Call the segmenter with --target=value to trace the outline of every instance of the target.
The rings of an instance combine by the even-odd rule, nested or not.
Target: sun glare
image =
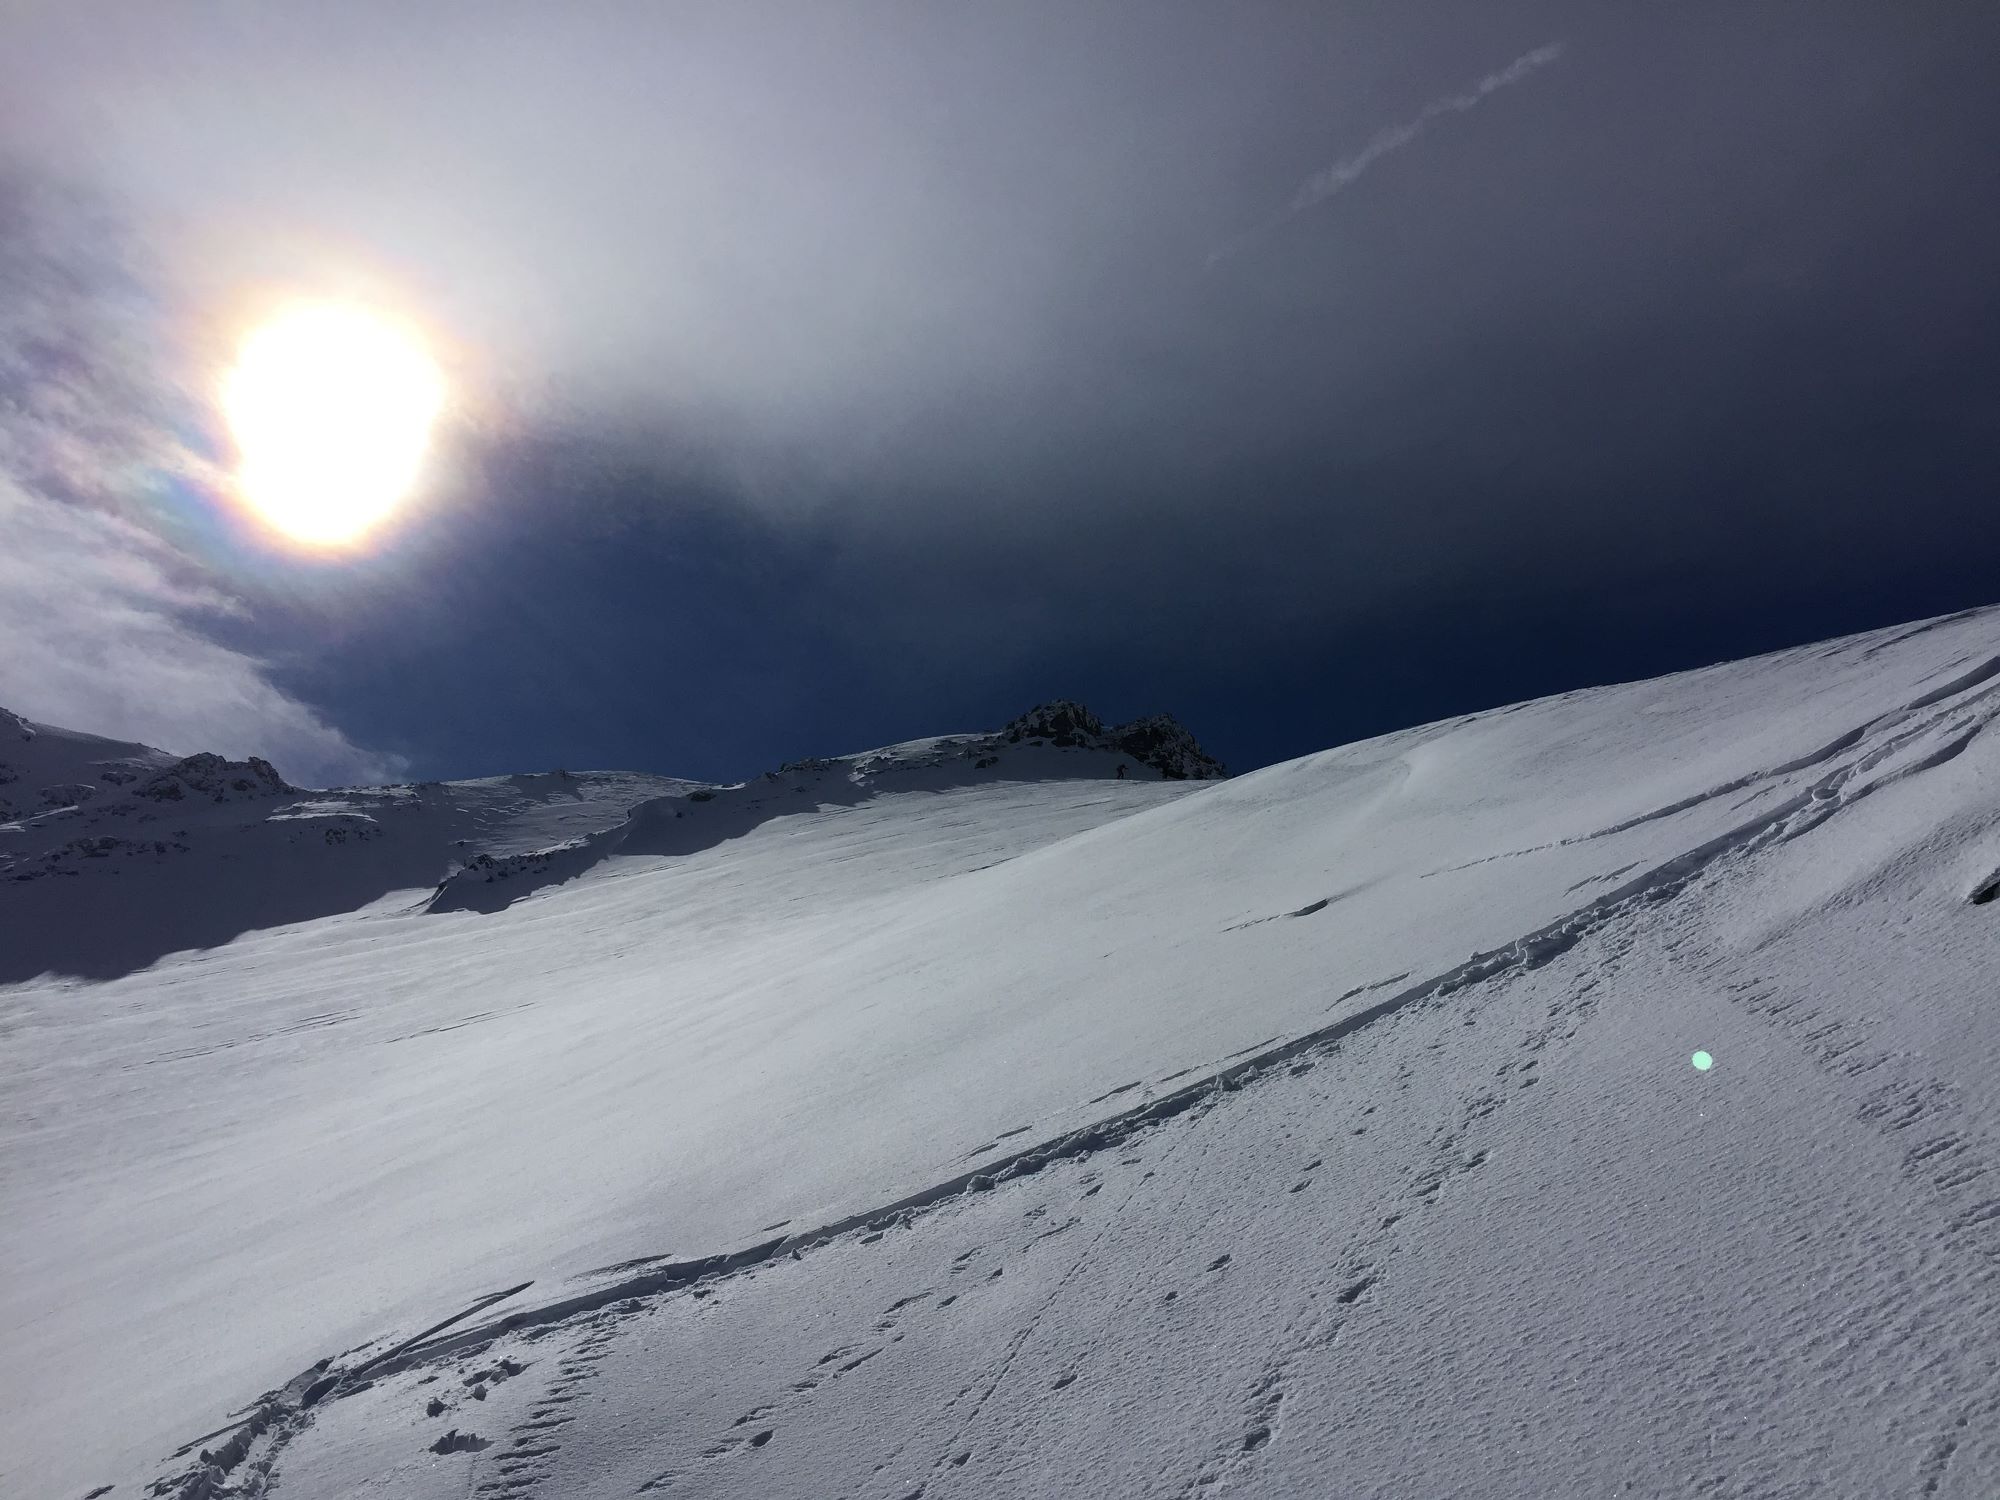
[[[307,545],[334,547],[356,543],[397,509],[414,489],[444,397],[443,374],[417,337],[391,321],[355,306],[328,303],[293,306],[257,327],[244,339],[222,389],[222,409],[238,453],[237,489],[255,515],[286,536]]]

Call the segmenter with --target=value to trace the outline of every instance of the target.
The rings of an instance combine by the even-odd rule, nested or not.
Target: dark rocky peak
[[[1070,700],[1052,700],[1029,710],[1006,726],[1001,735],[1007,742],[1042,741],[1063,748],[1087,748],[1119,751],[1158,771],[1166,779],[1218,779],[1227,775],[1224,765],[1202,749],[1187,729],[1169,714],[1158,714],[1109,728],[1085,706]]]
[[[164,802],[199,800],[222,802],[295,794],[300,790],[286,782],[269,761],[254,756],[242,761],[233,761],[211,751],[187,757],[131,789],[134,795]]]
[[[1105,748],[1105,729],[1100,719],[1083,705],[1067,700],[1053,700],[1029,710],[1007,725],[1002,734],[1009,743],[1040,739],[1064,748]]]
[[[1135,720],[1110,731],[1111,740],[1120,749],[1143,763],[1158,768],[1167,779],[1220,779],[1227,775],[1224,765],[1205,751],[1186,728],[1171,715],[1162,713]]]

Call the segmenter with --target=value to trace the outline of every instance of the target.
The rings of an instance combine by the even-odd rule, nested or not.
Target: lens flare
[[[1707,1072],[1713,1065],[1713,1059],[1710,1053],[1705,1050],[1698,1050],[1692,1054],[1691,1059],[1692,1066],[1699,1071]]]
[[[316,303],[289,307],[253,330],[243,341],[221,391],[222,410],[237,450],[236,490],[252,513],[283,535],[304,545],[334,548],[356,544],[404,503],[416,485],[445,394],[443,374],[418,337],[389,319],[350,304]]]

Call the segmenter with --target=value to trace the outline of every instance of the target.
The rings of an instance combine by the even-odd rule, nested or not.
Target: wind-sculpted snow
[[[244,939],[107,985],[14,989],[17,1049],[6,1058],[7,1202],[7,1483],[38,1493],[150,1480],[158,1496],[913,1495],[1989,1495],[2000,1491],[2000,1383],[1990,1359],[2000,1252],[2000,1024],[1989,1001],[2000,952],[1998,738],[2000,615],[1986,612],[1415,729],[1217,784],[961,773],[952,742],[797,768],[695,804],[734,830],[714,839],[648,804],[617,850],[501,911],[369,912]],[[116,1080],[83,1108],[59,1086],[80,1076]]]

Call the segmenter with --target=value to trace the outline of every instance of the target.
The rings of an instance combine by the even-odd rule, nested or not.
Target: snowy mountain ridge
[[[186,757],[26,720],[2,709],[14,741],[0,765],[0,928],[7,935],[0,982],[51,971],[100,976],[182,949],[210,946],[248,929],[354,910],[399,888],[433,887],[427,910],[497,909],[615,855],[688,853],[742,833],[768,817],[852,803],[881,791],[933,790],[974,782],[1078,778],[1201,779],[1223,771],[1170,715],[1158,715],[1108,732],[1089,710],[1065,702],[1029,711],[998,733],[934,737],[839,757],[795,762],[744,783],[725,785],[636,773],[575,772],[305,792],[259,757],[236,761],[207,751]],[[57,919],[59,909],[100,895],[108,905],[97,930],[83,935]],[[26,882],[88,875],[94,894],[21,892]],[[192,855],[198,874],[175,868]],[[219,875],[236,889],[213,889]]]
[[[1088,709],[1061,699],[1030,710],[995,734],[928,737],[853,755],[792,761],[749,782],[728,786],[701,786],[647,800],[617,826],[554,846],[502,856],[475,854],[446,878],[426,909],[496,911],[551,883],[566,882],[610,856],[687,855],[742,834],[768,818],[850,805],[877,795],[946,790],[985,783],[1099,778],[1179,781],[1220,779],[1226,772],[1171,715],[1157,715],[1109,730]]]
[[[1079,772],[994,779],[957,738],[794,767],[733,789],[655,794],[572,840],[520,837],[506,853],[589,851],[577,868],[489,908],[418,888],[87,983],[37,978],[0,988],[6,1177],[0,1321],[16,1354],[0,1392],[0,1475],[25,1494],[140,1483],[156,1496],[902,1496],[1255,1494],[1989,1496],[2000,1486],[2000,1101],[1997,1097],[2000,850],[2000,611],[1987,610],[1425,725],[1223,781],[1118,778],[1119,750],[1054,742],[1093,729],[1057,711],[1003,751]]]

